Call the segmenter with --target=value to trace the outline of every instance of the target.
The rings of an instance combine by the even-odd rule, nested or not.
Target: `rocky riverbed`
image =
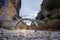
[[[51,31],[41,31],[37,30],[39,31],[31,30],[17,30],[19,29],[15,30],[11,30],[3,29],[1,27],[0,32],[0,40],[60,40],[60,32],[53,31],[55,32]]]

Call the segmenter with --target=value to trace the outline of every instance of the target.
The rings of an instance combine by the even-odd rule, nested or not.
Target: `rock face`
[[[17,17],[19,17],[19,11],[21,7],[21,0],[0,0],[0,20],[12,20],[15,14]]]
[[[60,0],[58,0],[56,1],[56,0],[43,0],[42,4],[41,4],[41,11],[38,14],[36,18],[37,20],[44,20],[45,22],[44,24],[38,26],[42,29],[48,28],[47,30],[49,29],[49,27],[53,28],[53,31],[55,29],[56,30],[56,29],[59,30],[58,28],[60,28],[60,25],[59,25],[60,24]],[[47,23],[46,22],[47,22]],[[58,25],[59,25],[59,26]],[[41,27],[42,27],[42,28]]]
[[[38,14],[36,18],[37,19],[43,19],[47,17],[47,18],[52,19],[57,19],[58,18],[59,20],[60,16],[60,7],[59,3],[60,5],[60,0],[55,1],[57,0],[43,0],[41,7],[41,10]]]
[[[1,25],[4,26],[12,23],[10,23],[10,22],[14,23],[12,22],[18,18],[22,18],[19,16],[19,11],[21,8],[21,0],[0,0],[0,27]]]

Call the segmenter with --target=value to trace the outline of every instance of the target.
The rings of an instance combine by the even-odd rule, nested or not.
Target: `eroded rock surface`
[[[19,16],[19,11],[21,7],[21,0],[16,0],[18,1],[14,0],[0,0],[1,4],[0,2],[0,20],[13,20],[13,17],[16,16],[14,15]],[[18,17],[17,16],[17,18],[18,18]]]
[[[6,26],[10,27],[12,27],[7,25],[9,24],[14,23],[14,21],[18,20],[16,19],[21,19],[21,17],[19,15],[19,11],[21,8],[21,0],[0,0],[0,27],[8,27]],[[12,23],[10,23],[10,22],[11,22]],[[5,24],[6,24],[6,25],[5,26]]]

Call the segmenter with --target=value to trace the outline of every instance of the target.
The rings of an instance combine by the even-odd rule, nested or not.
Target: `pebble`
[[[0,40],[60,40],[60,32],[52,31],[54,32],[49,31],[51,32],[47,31],[40,31],[28,30],[23,31],[23,30],[18,31],[16,30],[12,30],[0,29]]]

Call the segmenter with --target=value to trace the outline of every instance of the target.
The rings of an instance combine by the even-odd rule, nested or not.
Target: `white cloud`
[[[22,16],[24,18],[28,17],[33,19],[37,16],[37,12],[38,13],[40,9],[40,5],[42,2],[42,0],[22,0],[22,6],[20,12],[20,16]]]

